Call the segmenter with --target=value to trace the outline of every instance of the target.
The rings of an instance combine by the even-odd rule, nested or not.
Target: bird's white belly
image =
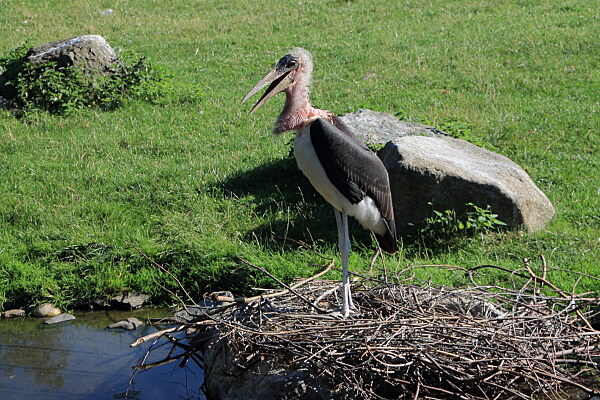
[[[353,204],[332,184],[319,160],[312,143],[309,131],[309,127],[304,127],[301,132],[298,132],[294,141],[294,154],[299,168],[319,193],[336,209],[356,218],[364,228],[368,229],[378,234],[384,234],[387,229],[384,221],[375,203],[371,197],[366,196],[358,204]]]

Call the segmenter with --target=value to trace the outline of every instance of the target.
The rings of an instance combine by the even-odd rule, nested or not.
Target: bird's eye
[[[286,67],[289,68],[294,68],[296,66],[297,62],[295,60],[291,60],[287,63]]]

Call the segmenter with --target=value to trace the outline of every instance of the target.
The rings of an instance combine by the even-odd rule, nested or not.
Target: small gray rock
[[[50,325],[64,322],[77,319],[72,315],[68,314],[62,314],[55,316],[45,321],[44,320],[44,324]]]
[[[134,330],[144,325],[143,322],[136,318],[131,317],[126,319],[112,324],[107,327],[107,328],[112,329],[117,329]]]
[[[108,329],[117,329],[134,330],[136,329],[135,325],[131,322],[124,320],[117,322],[107,326]]]
[[[61,313],[60,309],[49,303],[44,303],[37,306],[31,311],[31,315],[35,317],[41,318],[52,317],[59,315]]]
[[[125,294],[113,297],[111,300],[111,305],[116,308],[124,310],[128,310],[138,308],[142,306],[151,296],[145,294],[125,293]]]
[[[6,319],[8,318],[12,318],[21,317],[25,316],[25,311],[20,309],[14,309],[5,311],[1,314],[0,313],[0,318]]]
[[[143,322],[136,318],[132,317],[128,318],[127,317],[126,321],[129,322],[134,325],[134,329],[136,329],[144,325]]]

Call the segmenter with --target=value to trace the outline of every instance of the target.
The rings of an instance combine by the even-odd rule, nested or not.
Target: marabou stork
[[[354,216],[363,227],[373,232],[381,249],[390,254],[397,252],[396,236],[389,179],[386,169],[378,157],[362,143],[342,121],[331,112],[312,107],[309,100],[309,89],[313,68],[312,56],[306,49],[296,48],[280,59],[272,70],[246,94],[242,103],[264,87],[270,85],[248,114],[251,114],[276,94],[282,92],[286,94],[285,105],[275,124],[273,133],[278,134],[295,129],[294,153],[298,166],[314,187],[334,208],[339,238],[338,242],[343,268],[343,303],[341,311],[342,316],[347,318],[351,310],[356,310],[351,297],[348,270],[348,261],[350,246],[347,215]]]

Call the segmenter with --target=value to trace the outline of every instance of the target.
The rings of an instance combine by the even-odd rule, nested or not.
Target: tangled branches
[[[197,314],[179,327],[192,328],[197,333],[185,335],[190,343],[189,352],[198,352],[223,342],[231,355],[219,361],[223,365],[220,371],[243,380],[253,371],[286,371],[309,370],[318,376],[334,395],[368,399],[392,398],[409,399],[529,399],[541,395],[557,399],[566,389],[591,396],[594,392],[592,385],[600,358],[600,334],[590,321],[597,299],[562,291],[547,280],[545,262],[542,275],[536,275],[528,264],[517,273],[492,266],[483,266],[465,271],[471,279],[471,285],[460,289],[430,285],[417,285],[408,280],[367,286],[363,280],[354,284],[354,301],[360,310],[349,319],[340,319],[317,310],[336,308],[339,283],[325,280],[305,280],[282,292],[268,291],[250,301],[239,299],[215,308],[195,308]],[[476,285],[474,274],[483,268],[500,269],[521,281],[523,286],[511,289]]]

